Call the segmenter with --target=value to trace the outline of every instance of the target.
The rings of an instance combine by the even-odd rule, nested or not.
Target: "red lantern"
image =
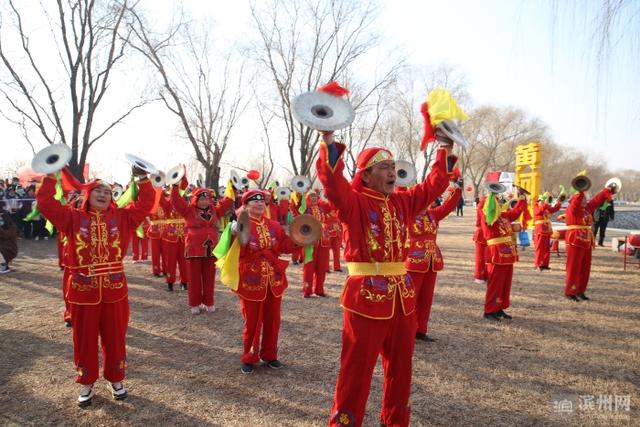
[[[260,177],[260,172],[256,170],[249,170],[247,174],[247,178],[248,178],[251,180],[258,180]]]

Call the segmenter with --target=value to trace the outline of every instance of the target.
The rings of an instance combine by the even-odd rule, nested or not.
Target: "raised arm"
[[[610,198],[612,194],[610,188],[605,188],[599,192],[587,202],[585,209],[588,213],[592,213],[596,209],[606,200]]]
[[[344,221],[351,215],[357,205],[357,195],[343,174],[345,166],[342,156],[346,148],[344,144],[331,142],[330,144],[326,142],[327,138],[324,133],[323,140],[320,145],[319,154],[316,164],[318,177],[323,186],[327,199],[333,203],[339,211],[341,217]]]
[[[42,181],[41,185],[36,194],[36,199],[38,207],[43,216],[53,224],[58,230],[66,232],[70,223],[71,219],[70,213],[72,209],[70,205],[65,206],[61,204],[61,202],[55,199],[56,189],[56,178],[52,176],[45,176]]]
[[[553,206],[549,206],[548,208],[548,212],[551,214],[552,214],[560,210],[562,205],[562,202],[558,200]]]
[[[138,199],[126,207],[122,209],[125,213],[132,228],[137,228],[149,214],[153,206],[155,199],[155,192],[150,181],[146,177],[138,182]]]
[[[435,161],[429,173],[423,182],[413,187],[407,191],[399,194],[410,198],[410,204],[411,214],[415,215],[428,206],[445,191],[449,183],[447,159],[447,149],[438,147]],[[455,156],[452,156],[454,164],[456,159]]]
[[[462,194],[462,190],[460,187],[456,186],[453,190],[449,192],[449,197],[445,200],[443,204],[437,207],[429,209],[429,211],[433,216],[436,221],[440,221],[452,212],[457,206],[458,202],[461,198]]]
[[[224,197],[218,202],[214,209],[218,218],[224,217],[226,213],[233,208],[235,200],[227,197]]]
[[[527,203],[525,198],[521,198],[516,205],[512,208],[502,213],[502,216],[511,222],[516,221],[523,211],[527,209]]]
[[[173,185],[171,191],[171,204],[182,217],[184,217],[188,214],[189,207],[185,200],[180,194],[180,190],[177,185]]]

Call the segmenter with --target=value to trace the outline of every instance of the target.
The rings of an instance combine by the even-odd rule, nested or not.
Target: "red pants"
[[[132,235],[132,253],[134,261],[139,260],[147,260],[148,256],[148,238],[146,237],[142,238],[142,239],[138,237],[135,231]]]
[[[550,259],[550,235],[546,234],[539,233],[535,233],[534,242],[535,247],[534,266],[537,267],[549,267]]]
[[[416,272],[410,271],[409,273],[416,290],[416,309],[417,331],[419,333],[427,334],[428,329],[428,323],[432,306],[437,275],[437,272],[432,271],[424,272]]]
[[[65,305],[65,309],[63,315],[64,322],[71,321],[71,306],[66,297],[71,278],[70,275],[70,271],[68,268],[64,268],[63,273],[62,286],[62,290],[63,298]]]
[[[333,271],[341,271],[340,257],[341,245],[342,238],[339,234],[339,236],[333,237],[330,238],[330,247],[332,255],[333,265]]]
[[[410,417],[409,398],[411,390],[412,362],[415,341],[416,321],[415,314],[404,315],[397,296],[395,303],[394,316],[390,319],[370,319],[344,310],[343,316],[342,348],[340,365],[329,426],[361,426],[369,393],[373,371],[379,354],[381,355],[384,377],[382,408],[380,422],[388,426],[408,426]]]
[[[240,297],[240,301],[242,313],[244,319],[243,334],[243,353],[241,359],[242,363],[255,364],[261,359],[268,362],[277,359],[278,346],[277,348],[280,325],[280,319],[281,297],[275,298],[268,288],[265,301],[254,301],[246,300]],[[260,339],[261,326],[262,328],[262,339]]]
[[[487,280],[487,273],[486,268],[485,257],[486,245],[475,242],[475,265],[474,278],[480,280]]]
[[[512,284],[513,268],[513,264],[508,264],[504,265],[500,264],[487,263],[487,269],[488,277],[484,313],[491,313],[508,308],[510,305],[510,293]]]
[[[584,293],[587,287],[590,275],[592,252],[592,248],[584,248],[568,244],[566,246],[566,276],[565,295],[575,295]]]
[[[184,240],[179,240],[173,243],[162,240],[162,247],[163,263],[166,283],[174,283],[176,279],[176,268],[179,264],[180,282],[183,283],[188,283],[188,277],[187,264],[184,255]]]
[[[329,267],[329,247],[323,247],[320,243],[314,247],[313,254],[313,260],[303,265],[303,291],[304,295],[311,295],[311,293],[315,293],[317,295],[324,295],[324,284],[326,276],[326,273]]]
[[[152,272],[155,276],[164,273],[164,269],[163,268],[164,262],[161,262],[162,250],[162,239],[150,239],[151,252],[152,268]]]
[[[125,367],[126,355],[125,340],[129,318],[129,305],[126,297],[117,303],[100,303],[96,305],[85,305],[71,304],[71,311],[73,322],[74,361],[77,373],[76,382],[87,385],[92,384],[98,379],[98,337],[99,335],[103,354],[103,378],[112,383],[122,381],[125,376]]]
[[[193,307],[197,307],[203,304],[206,306],[214,306],[215,268],[215,258],[208,258],[200,257],[198,258],[187,258],[189,274],[188,293],[189,306]]]
[[[552,242],[551,247],[551,251],[555,252],[558,257],[560,256],[559,249],[559,239],[554,239]]]

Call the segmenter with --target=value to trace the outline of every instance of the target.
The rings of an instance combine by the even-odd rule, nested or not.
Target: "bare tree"
[[[533,140],[547,140],[547,127],[538,119],[528,117],[523,111],[509,108],[501,109],[489,106],[483,106],[469,113],[470,119],[461,126],[463,132],[469,143],[461,163],[466,177],[471,179],[474,189],[474,198],[479,196],[479,187],[486,173],[490,171],[512,171],[515,167],[515,149],[517,145],[527,143]]]
[[[236,62],[233,53],[227,53],[220,62],[222,68],[218,70],[213,67],[214,60],[209,33],[204,26],[199,28],[192,24],[182,23],[175,25],[163,34],[154,34],[142,16],[133,12],[134,20],[131,29],[134,35],[131,41],[132,46],[148,60],[160,76],[161,84],[160,97],[169,111],[177,116],[187,139],[193,147],[196,158],[205,170],[205,184],[212,188],[218,188],[220,176],[220,163],[229,141],[230,135],[249,103],[245,94],[245,78],[244,65],[240,64],[235,69]]]
[[[371,112],[369,126],[353,127],[351,135],[344,135],[349,141],[364,144],[370,139],[370,125],[375,125],[380,91],[395,78],[396,63],[392,63],[388,70],[381,73],[379,79],[361,86],[355,80],[349,79],[347,72],[368,51],[378,45],[380,37],[371,30],[377,13],[377,7],[373,1],[337,0],[272,0],[268,2],[253,3],[251,7],[253,19],[259,34],[259,41],[253,45],[253,52],[260,68],[269,72],[278,94],[271,107],[286,128],[286,141],[294,174],[310,175],[314,158],[317,154],[318,133],[297,122],[293,117],[291,110],[292,102],[295,95],[312,90],[332,80],[340,80],[344,85],[348,79],[355,106]]]
[[[92,146],[139,107],[146,104],[147,100],[140,100],[115,118],[105,120],[99,113],[109,91],[112,74],[125,57],[130,34],[126,29],[126,22],[136,5],[126,0],[110,0],[99,2],[92,0],[57,0],[55,8],[48,9],[41,2],[41,10],[47,19],[52,37],[47,39],[48,46],[36,47],[27,24],[33,20],[33,10],[28,11],[28,19],[24,19],[23,10],[17,7],[15,0],[8,0],[7,16],[13,23],[8,28],[3,21],[0,36],[0,56],[2,67],[8,74],[8,80],[0,85],[0,91],[8,107],[3,110],[3,115],[19,126],[33,151],[32,131],[51,144],[61,142],[71,146],[72,158],[69,165],[74,174],[81,179],[88,153]],[[55,51],[64,70],[62,78],[54,72],[55,64],[50,63],[50,54]],[[9,44],[20,46],[15,51],[8,48]],[[96,131],[96,122],[101,124]]]

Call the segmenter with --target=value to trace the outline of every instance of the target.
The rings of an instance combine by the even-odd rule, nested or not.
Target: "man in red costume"
[[[160,206],[163,210],[165,215],[162,240],[162,257],[166,283],[168,291],[173,291],[176,278],[176,274],[177,266],[179,266],[179,274],[182,290],[187,290],[188,273],[187,268],[187,264],[184,256],[185,242],[184,219],[173,206],[170,200],[163,195],[160,199]]]
[[[132,234],[132,258],[134,263],[142,261],[146,261],[148,258],[148,254],[149,240],[144,230],[149,227],[146,222],[141,225],[143,232],[143,236],[141,237],[138,236],[137,232]]]
[[[217,205],[214,205],[212,192],[204,188],[197,188],[192,191],[189,206],[179,193],[178,185],[173,185],[171,195],[172,204],[177,211],[186,221],[185,257],[188,264],[189,277],[188,288],[190,309],[192,314],[199,314],[202,303],[208,312],[214,312],[215,259],[213,251],[218,242],[218,234],[217,225],[219,218],[225,215],[228,210],[232,208],[235,200],[225,197],[220,200]]]
[[[564,199],[561,196],[553,206],[550,203],[551,197],[549,193],[543,193],[534,207],[534,243],[535,247],[534,264],[534,268],[539,271],[550,270],[550,239],[553,232],[550,219],[551,215],[560,209]]]
[[[333,132],[324,132],[316,167],[327,198],[338,210],[340,219],[345,229],[345,256],[348,272],[341,299],[343,314],[342,354],[329,426],[358,426],[362,424],[372,376],[378,355],[382,354],[384,373],[384,392],[380,422],[389,426],[408,426],[410,416],[409,399],[411,388],[412,357],[415,343],[416,321],[415,315],[416,291],[404,265],[406,254],[407,224],[420,210],[429,205],[446,189],[448,183],[447,168],[447,149],[439,148],[430,174],[425,181],[404,192],[395,192],[396,171],[392,154],[384,148],[368,148],[359,154],[357,160],[357,172],[350,184],[343,175],[345,165],[341,157],[345,149],[344,144],[334,143]]]
[[[313,294],[322,297],[326,297],[324,290],[324,284],[326,277],[326,273],[329,267],[329,241],[325,232],[326,227],[324,225],[326,215],[330,208],[327,202],[320,203],[318,195],[315,191],[310,191],[306,196],[306,203],[307,207],[304,213],[311,215],[323,225],[323,236],[313,247],[313,254],[311,260],[304,260],[303,273],[303,298],[309,298]]]
[[[293,219],[300,215],[300,203],[304,195],[297,192],[298,200],[297,204],[293,199],[289,204],[289,211]],[[292,261],[295,266],[300,263],[304,263],[304,258],[303,247],[295,246],[292,251],[291,256]]]
[[[566,212],[566,219],[567,229],[565,237],[566,255],[566,279],[564,295],[572,301],[589,300],[585,294],[590,274],[592,252],[595,242],[592,227],[593,220],[592,213],[597,208],[607,199],[611,199],[616,190],[615,183],[603,189],[587,202],[584,192],[577,192],[571,197]]]
[[[484,318],[493,321],[501,321],[502,318],[511,320],[512,316],[503,311],[510,306],[510,295],[513,273],[513,264],[518,261],[517,247],[511,222],[516,221],[527,207],[526,196],[520,195],[515,207],[501,212],[501,204],[494,194],[490,194],[485,201],[481,223],[484,238],[487,244],[486,262],[488,279],[484,307]]]
[[[243,349],[241,370],[242,374],[251,374],[254,370],[254,366],[261,358],[272,370],[284,367],[278,359],[278,340],[280,325],[280,312],[282,297],[287,286],[286,269],[289,262],[278,258],[281,253],[290,253],[294,246],[284,229],[277,221],[265,217],[264,193],[260,190],[250,189],[242,195],[242,206],[248,211],[250,218],[250,238],[247,244],[241,247],[239,259],[239,283],[236,291],[239,297],[244,320],[243,335]],[[262,327],[262,339],[259,335]]]
[[[338,211],[331,204],[329,210],[325,216],[325,221],[323,224],[324,230],[326,235],[329,240],[329,246],[331,253],[333,264],[333,272],[342,272],[340,261],[340,255],[342,243],[342,229],[340,221],[338,217]]]
[[[478,200],[476,207],[476,216],[475,231],[473,236],[473,240],[475,243],[475,259],[474,280],[476,284],[486,285],[487,281],[487,275],[485,257],[487,248],[481,224],[482,220],[481,219],[483,215],[482,211],[486,197],[484,196]]]
[[[110,391],[116,400],[127,398],[127,392],[122,383],[125,375],[125,362],[126,358],[125,339],[129,317],[127,282],[122,263],[131,236],[147,215],[153,204],[153,190],[143,171],[134,168],[134,174],[140,176],[138,201],[125,208],[117,208],[112,201],[110,185],[99,179],[84,185],[84,203],[79,209],[69,205],[63,205],[55,199],[56,189],[56,179],[52,174],[44,178],[36,197],[40,211],[59,230],[67,236],[68,254],[66,261],[70,274],[66,297],[70,304],[73,327],[74,360],[77,374],[76,381],[82,385],[78,402],[83,407],[90,404],[94,393],[93,383],[98,379],[98,336],[101,342],[103,353],[103,377],[110,382]]]
[[[416,310],[417,324],[416,339],[428,342],[435,341],[428,334],[428,325],[433,299],[437,275],[437,272],[443,270],[443,259],[441,251],[436,242],[439,222],[451,213],[457,206],[462,194],[462,182],[458,181],[451,189],[448,197],[443,204],[439,204],[438,200],[434,201],[431,207],[422,209],[409,225],[409,248],[405,266],[410,275],[416,290]]]
[[[163,260],[162,249],[162,237],[164,233],[164,209],[158,205],[156,211],[150,214],[148,223],[147,225],[146,234],[150,242],[151,255],[152,273],[155,277],[161,277],[164,273],[164,267],[165,261]],[[163,190],[154,190],[158,192]]]

